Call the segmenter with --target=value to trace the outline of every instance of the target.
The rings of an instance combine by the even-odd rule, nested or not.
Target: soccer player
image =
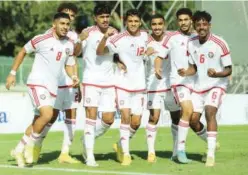
[[[84,134],[84,137],[82,137],[83,147],[83,155],[87,166],[98,166],[95,160],[94,155],[94,148],[95,138],[96,138],[102,135],[109,129],[111,125],[114,121],[114,117],[116,109],[115,100],[114,75],[113,55],[100,56],[96,54],[96,50],[99,43],[104,36],[107,32],[111,31],[112,34],[116,34],[119,32],[114,28],[110,26],[109,27],[111,8],[104,4],[99,4],[94,9],[94,20],[96,25],[89,27],[85,30],[89,35],[87,39],[83,42],[83,58],[85,65],[83,73],[83,78],[82,82],[83,86],[83,104],[85,108],[86,114]],[[102,119],[100,124],[96,126],[96,122],[98,111],[102,112]]]
[[[208,146],[207,157],[205,165],[210,167],[214,166],[215,162],[216,136],[217,138],[217,127],[216,114],[226,90],[228,83],[228,76],[230,76],[232,72],[232,63],[229,48],[225,40],[214,34],[210,33],[211,23],[211,16],[208,12],[204,11],[197,11],[193,16],[193,24],[198,36],[193,37],[189,40],[187,53],[189,57],[190,66],[186,69],[183,68],[178,70],[179,74],[182,76],[189,76],[195,74],[197,75],[196,82],[195,90],[192,94],[192,100],[194,109],[193,118],[197,121],[199,121],[202,112],[205,111],[205,113],[207,124],[207,140]]]
[[[156,157],[154,148],[157,131],[157,126],[161,112],[162,105],[164,105],[166,110],[170,111],[172,121],[171,130],[173,134],[174,132],[174,126],[177,126],[180,119],[180,110],[179,106],[176,102],[170,88],[170,69],[171,71],[170,58],[168,57],[169,49],[166,54],[162,60],[162,79],[159,80],[156,76],[155,71],[154,65],[155,57],[156,53],[151,55],[147,63],[147,94],[148,108],[150,111],[150,115],[148,123],[146,127],[146,131],[148,148],[148,156],[147,161],[151,163],[156,162]],[[149,39],[147,48],[151,47],[156,49],[158,45],[162,47],[163,42],[166,40],[169,34],[168,32],[165,32],[165,21],[163,15],[156,14],[151,17],[150,26],[151,24],[152,33]],[[173,136],[174,143],[175,143],[176,137],[176,132]],[[165,47],[161,49],[166,49]]]
[[[15,84],[16,79],[15,75],[18,68],[22,62],[26,54],[29,53],[35,52],[35,59],[32,68],[32,70],[27,80],[28,92],[33,103],[35,111],[37,117],[33,119],[32,128],[32,132],[29,134],[24,136],[18,145],[15,150],[16,151],[15,156],[18,166],[23,167],[27,163],[33,163],[36,152],[35,147],[39,139],[44,128],[52,118],[55,99],[57,92],[57,88],[60,75],[66,65],[66,71],[73,81],[73,86],[78,85],[79,80],[74,73],[73,66],[75,63],[73,56],[74,46],[67,36],[70,24],[70,16],[64,13],[57,13],[54,17],[53,26],[55,30],[50,33],[36,36],[27,43],[21,50],[16,57],[6,81],[6,88],[8,89]],[[22,144],[23,141],[26,144]]]
[[[141,117],[143,110],[143,106],[145,86],[145,73],[143,60],[146,49],[146,44],[148,40],[148,36],[147,32],[140,30],[141,22],[141,17],[139,12],[135,9],[131,9],[126,12],[126,22],[127,30],[108,40],[108,37],[112,35],[111,31],[106,33],[98,46],[97,53],[99,55],[118,53],[121,61],[126,66],[126,70],[120,69],[118,68],[116,71],[116,79],[117,105],[120,110],[121,114],[120,139],[117,145],[115,145],[117,152],[117,160],[121,162],[121,165],[131,165],[131,157],[129,151],[129,137],[133,136],[140,125]]]

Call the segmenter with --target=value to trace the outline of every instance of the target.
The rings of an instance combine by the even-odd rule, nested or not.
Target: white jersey
[[[85,29],[88,33],[89,35],[85,41],[83,43],[83,59],[85,66],[84,64],[83,79],[83,84],[87,85],[93,85],[99,87],[109,87],[114,86],[114,75],[113,60],[113,56],[111,55],[106,55],[100,56],[96,55],[96,51],[99,43],[102,39],[104,35],[97,26],[92,26]],[[115,32],[117,33],[117,29]]]
[[[221,38],[211,33],[208,39],[204,44],[200,44],[199,41],[199,37],[197,36],[193,37],[189,40],[188,47],[189,63],[191,64],[195,64],[197,67],[197,74],[195,87],[195,91],[197,92],[201,92],[209,90],[215,87],[218,87],[223,89],[224,91],[226,88],[228,83],[228,79],[227,77],[219,78],[212,78],[207,75],[207,72],[209,68],[213,68],[217,72],[223,71],[225,66],[231,66],[232,64],[229,48],[226,42]]]
[[[190,37],[195,36],[195,34],[187,35],[185,35],[178,31],[173,32],[169,33],[167,39],[165,39],[163,45],[169,49],[170,49],[170,51],[169,56],[171,60],[171,65],[170,80],[171,86],[183,85],[188,87],[191,88],[192,88],[194,82],[194,78],[192,77],[182,77],[178,74],[177,70],[182,68],[187,69],[189,65],[188,61],[188,57],[185,54],[187,50],[187,44]]]
[[[62,74],[60,77],[58,85],[60,87],[71,87],[73,83],[71,78],[68,75],[65,70],[64,68]],[[74,31],[73,30],[69,30],[67,34],[67,36],[74,44],[78,38],[78,34]],[[47,31],[45,32],[47,33],[51,33],[53,30],[53,28],[52,28]]]
[[[130,35],[128,31],[125,31],[110,39],[110,41],[107,45],[111,53],[118,53],[121,61],[125,64],[127,68],[127,72],[125,73],[117,68],[116,73],[116,87],[123,90],[133,92],[140,92],[145,91],[146,88],[145,79],[144,56],[148,39],[148,34],[144,31],[140,31],[139,36],[134,36]]]
[[[147,62],[147,91],[150,92],[164,92],[169,90],[170,88],[170,76],[169,76],[171,69],[170,62],[169,58],[167,54],[168,54],[167,48],[162,47],[162,45],[167,36],[166,37],[166,33],[161,41],[157,41],[151,36],[150,35],[147,47],[151,47],[155,49],[155,52],[163,52],[164,55],[161,57],[163,57],[162,74],[163,76],[161,80],[158,79],[155,75],[155,73],[154,62],[157,55],[156,53],[150,56],[149,55],[149,59]],[[158,45],[161,46],[158,51],[156,49]]]
[[[67,36],[65,39],[61,40],[56,39],[53,35],[53,33],[47,33],[49,34],[44,34],[36,36],[27,43],[24,47],[27,53],[35,52],[35,57],[31,72],[28,77],[27,84],[29,86],[41,86],[47,88],[50,93],[56,95],[57,91],[58,82],[65,65],[74,65],[75,61],[73,57],[74,46],[71,40]]]

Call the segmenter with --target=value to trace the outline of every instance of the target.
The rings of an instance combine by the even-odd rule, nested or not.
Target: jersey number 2
[[[63,52],[58,52],[56,58],[57,62],[58,61],[61,59],[62,53]]]

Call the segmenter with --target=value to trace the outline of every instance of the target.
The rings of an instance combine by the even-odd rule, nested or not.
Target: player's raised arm
[[[15,85],[16,79],[16,74],[17,70],[23,61],[24,58],[26,54],[26,51],[23,47],[17,55],[15,59],[10,72],[6,80],[6,88],[9,90],[12,85]]]
[[[96,53],[98,55],[103,55],[109,53],[109,50],[107,46],[106,45],[107,40],[110,36],[114,35],[115,31],[115,29],[113,28],[108,28],[107,32],[105,33],[97,48]]]
[[[88,38],[89,34],[86,30],[82,30],[82,32],[80,33],[78,38],[76,42],[75,41],[74,54],[75,56],[79,56],[82,50],[82,42]]]

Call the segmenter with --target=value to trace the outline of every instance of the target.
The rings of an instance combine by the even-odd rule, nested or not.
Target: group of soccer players
[[[117,160],[124,166],[130,165],[132,161],[129,150],[129,142],[135,134],[141,123],[141,119],[145,104],[150,111],[150,115],[146,130],[148,153],[147,162],[156,163],[155,142],[158,122],[162,106],[170,112],[172,121],[171,128],[173,139],[173,151],[171,159],[184,163],[192,162],[186,157],[185,144],[190,126],[194,132],[207,143],[207,153],[204,157],[207,166],[215,166],[215,150],[219,146],[216,140],[217,134],[216,114],[220,105],[228,83],[228,77],[232,71],[230,52],[227,43],[221,38],[211,33],[211,15],[205,11],[198,11],[193,14],[190,9],[186,8],[179,9],[176,14],[179,27],[178,31],[166,31],[166,23],[163,16],[158,14],[153,15],[150,20],[151,34],[140,29],[141,25],[141,16],[139,11],[135,9],[127,10],[125,18],[126,29],[120,33],[114,28],[109,26],[111,10],[107,5],[98,5],[93,9],[95,25],[88,27],[78,34],[71,30],[70,23],[77,13],[77,7],[71,3],[62,3],[58,9],[58,13],[54,16],[53,27],[43,34],[36,36],[25,45],[16,57],[6,81],[6,88],[9,89],[15,82],[16,72],[27,53],[35,52],[34,63],[27,82],[28,92],[35,109],[34,119],[15,149],[11,151],[11,155],[16,159],[18,166],[22,167],[26,164],[36,163],[38,161],[43,141],[58,115],[59,110],[65,111],[66,117],[65,122],[64,139],[60,155],[58,159],[59,163],[77,163],[81,162],[69,156],[69,149],[74,136],[76,120],[76,110],[81,99],[81,88],[82,90],[82,98],[86,116],[85,121],[84,134],[82,138],[83,156],[87,166],[98,166],[94,156],[94,149],[95,139],[104,134],[114,121],[115,111],[119,110],[121,115],[120,138],[113,146],[117,156]],[[81,52],[83,56],[83,76],[81,86],[79,83],[76,58]],[[208,127],[206,129],[200,121],[200,117],[204,110]],[[96,125],[97,113],[101,112],[101,122]],[[144,96],[147,96],[147,102],[144,103]]]

